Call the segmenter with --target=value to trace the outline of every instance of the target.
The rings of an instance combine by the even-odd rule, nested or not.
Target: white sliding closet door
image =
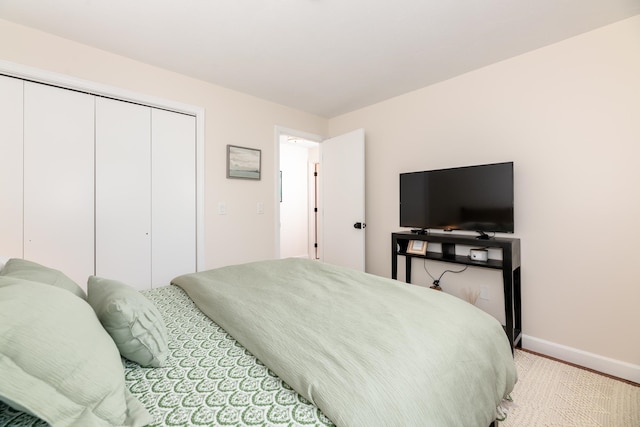
[[[0,132],[0,149],[2,164],[0,172],[0,256],[4,256],[20,258],[23,256],[23,80],[0,76],[0,115],[1,119]]]
[[[94,270],[94,96],[25,81],[24,86],[24,258],[61,270],[80,285],[86,288],[86,279]]]
[[[151,108],[140,105],[103,98],[97,98],[96,103],[96,275],[124,282],[137,289],[148,289],[151,285]]]
[[[165,286],[176,276],[196,271],[196,124],[195,117],[163,110],[152,109],[152,266],[152,286]]]

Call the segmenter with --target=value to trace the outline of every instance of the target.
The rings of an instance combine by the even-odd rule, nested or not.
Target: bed
[[[4,268],[0,273],[0,314],[9,289],[27,293],[32,307],[36,295],[47,294],[37,313],[42,318],[58,298],[65,304],[65,311],[80,312],[89,318],[94,311],[100,320],[90,334],[100,335],[96,327],[104,327],[117,343],[117,336],[104,320],[91,297],[113,286],[119,291],[108,297],[138,314],[143,306],[148,323],[143,329],[156,333],[150,354],[131,354],[126,359],[120,346],[114,351],[105,337],[101,355],[91,354],[88,360],[110,354],[109,364],[116,354],[121,365],[122,382],[114,374],[110,394],[125,395],[127,414],[120,420],[82,422],[75,416],[55,420],[54,425],[141,425],[164,426],[360,426],[487,426],[504,415],[500,408],[515,384],[516,375],[510,348],[499,322],[464,301],[442,293],[310,260],[286,259],[231,266],[178,277],[167,286],[137,293],[119,282],[90,277],[88,303],[72,284],[61,290],[60,279],[50,279],[42,286],[27,275],[8,275]],[[25,405],[15,401],[16,391],[0,386],[0,426],[44,426],[53,415],[37,411],[51,402]],[[74,394],[84,394],[86,385],[94,382],[83,379]],[[92,338],[88,346],[92,352],[102,344]],[[0,355],[0,373],[3,377],[8,369]],[[0,353],[6,353],[7,343],[0,340]],[[47,350],[60,350],[54,339]],[[64,333],[80,322],[69,321]],[[161,355],[162,337],[167,345]],[[61,311],[51,309],[58,318]]]

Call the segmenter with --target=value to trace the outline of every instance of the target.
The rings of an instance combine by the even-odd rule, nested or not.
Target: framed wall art
[[[241,179],[260,180],[261,178],[261,151],[262,150],[232,145],[227,145],[227,178]]]

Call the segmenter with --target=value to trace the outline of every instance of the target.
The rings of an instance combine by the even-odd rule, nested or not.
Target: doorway
[[[305,257],[358,270],[365,271],[365,163],[364,150],[365,138],[364,129],[359,129],[324,140],[319,136],[276,127],[275,150],[276,175],[275,184],[276,212],[275,221],[276,258],[293,257]],[[304,170],[299,176],[281,168],[281,163],[287,164],[286,154],[292,146],[297,148],[299,160],[291,163]],[[297,216],[288,217],[286,202],[300,202]],[[290,193],[291,185],[297,185],[297,192]]]
[[[278,258],[297,257],[313,259],[319,259],[320,222],[318,217],[319,189],[318,175],[320,154],[320,136],[306,134],[292,130],[280,128],[278,138],[278,151],[279,169],[277,194],[279,213],[276,217],[279,232],[277,248]]]

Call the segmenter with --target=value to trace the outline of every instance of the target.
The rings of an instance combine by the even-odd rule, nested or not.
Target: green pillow
[[[87,302],[73,296],[67,291],[48,285],[0,275],[0,400],[18,410],[25,411],[55,426],[142,426],[151,422],[152,418],[142,404],[133,397],[125,385],[124,371],[118,350],[109,336],[104,330]]]
[[[0,272],[0,276],[6,276],[24,279],[26,280],[48,284],[65,289],[86,300],[87,296],[82,288],[72,280],[60,271],[39,264],[31,261],[17,258],[13,258],[8,260],[4,267]]]
[[[122,356],[145,367],[159,367],[163,365],[168,354],[168,341],[166,328],[163,318],[153,303],[139,292],[123,283],[113,280],[90,276],[88,280],[88,301],[95,311],[101,323],[116,344]]]

